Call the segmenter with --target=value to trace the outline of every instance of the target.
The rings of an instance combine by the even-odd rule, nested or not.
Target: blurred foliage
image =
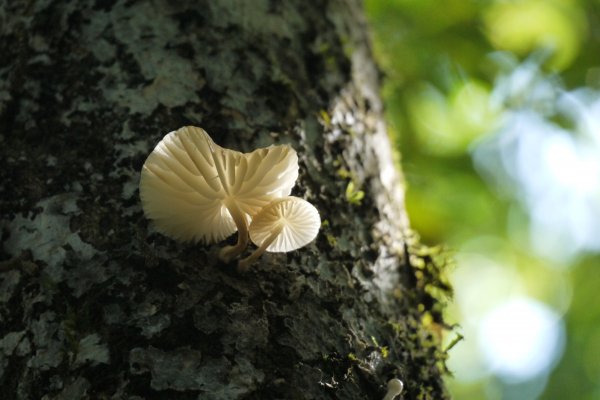
[[[453,316],[465,329],[466,342],[470,340],[468,326],[474,316],[461,315],[460,302],[480,302],[481,314],[487,312],[502,298],[516,293],[542,301],[562,316],[566,327],[566,345],[564,354],[553,371],[528,383],[508,383],[492,374],[475,373],[481,366],[475,361],[474,348],[458,343],[449,354],[475,371],[471,380],[449,379],[449,386],[457,399],[554,399],[559,398],[600,399],[600,299],[596,294],[600,285],[600,259],[597,254],[584,254],[564,265],[534,255],[529,244],[529,214],[514,197],[491,187],[477,172],[473,164],[471,150],[480,140],[493,133],[507,111],[505,105],[494,102],[493,95],[500,68],[494,54],[500,51],[509,52],[522,61],[538,51],[548,55],[542,65],[543,72],[557,74],[567,89],[585,87],[600,89],[600,1],[596,0],[387,0],[366,0],[365,4],[373,36],[375,55],[385,75],[383,91],[389,132],[401,156],[402,167],[407,181],[406,201],[412,225],[427,244],[445,243],[467,254],[462,259],[459,253],[454,282],[457,300]],[[469,285],[483,285],[490,298],[473,298],[481,295],[481,290],[470,295]]]
[[[566,351],[560,363],[553,373],[546,389],[544,399],[570,399],[593,400],[600,399],[600,303],[598,299],[600,284],[598,257],[589,257],[581,261],[572,275],[575,293],[566,317],[567,329],[567,344]]]

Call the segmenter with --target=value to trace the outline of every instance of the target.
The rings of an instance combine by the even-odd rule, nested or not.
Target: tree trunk
[[[0,285],[0,392],[5,399],[382,399],[389,378],[404,381],[403,399],[439,399],[447,397],[442,380],[445,353],[439,349],[440,301],[432,293],[445,290],[432,256],[407,239],[408,226],[401,187],[382,120],[376,68],[372,60],[359,0],[224,1],[176,2],[166,1],[4,1],[0,2],[0,204],[2,237]],[[316,240],[307,247],[285,254],[266,254],[245,274],[236,273],[235,264],[221,264],[215,255],[223,244],[208,246],[176,242],[156,232],[141,210],[138,190],[139,174],[144,160],[163,135],[184,125],[203,126],[220,145],[242,151],[275,143],[291,143],[300,157],[300,177],[293,193],[315,204],[324,223]]]

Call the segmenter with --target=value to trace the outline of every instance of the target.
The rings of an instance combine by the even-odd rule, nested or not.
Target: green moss
[[[319,120],[324,127],[328,130],[331,128],[331,118],[327,111],[322,109],[322,110],[319,111]]]
[[[326,236],[326,240],[327,238],[328,244],[332,247],[336,247],[337,245],[337,239],[331,234],[327,233]]]
[[[365,195],[364,191],[358,189],[355,184],[354,181],[350,181],[347,186],[346,188],[345,195],[347,201],[351,204],[356,205],[360,205],[362,200],[363,199]]]

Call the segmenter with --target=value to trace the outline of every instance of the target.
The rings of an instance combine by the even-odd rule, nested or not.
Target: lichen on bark
[[[433,258],[408,239],[409,225],[404,209],[401,177],[393,167],[377,88],[378,72],[371,59],[366,29],[359,1],[206,1],[189,4],[159,0],[151,2],[90,2],[36,0],[1,5],[0,11],[0,104],[0,174],[2,247],[0,251],[0,391],[17,399],[140,398],[156,399],[383,398],[386,381],[394,376],[405,381],[405,398],[444,398],[443,357],[435,330],[423,323],[426,315],[441,327],[439,291],[448,291]],[[222,145],[244,151],[274,143],[291,143],[299,153],[301,173],[294,193],[313,202],[326,222],[314,243],[293,253],[266,255],[244,276],[217,260],[218,247],[177,243],[155,232],[143,215],[138,198],[139,171],[148,153],[165,133],[187,124],[203,126]],[[345,194],[349,178],[365,194],[360,203],[347,201]]]

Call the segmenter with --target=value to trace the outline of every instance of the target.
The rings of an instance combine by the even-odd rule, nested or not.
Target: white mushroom
[[[141,171],[140,194],[143,208],[147,217],[153,220],[158,231],[174,239],[209,243],[222,240],[238,230],[238,244],[223,248],[220,253],[220,259],[227,261],[243,252],[248,242],[248,221],[263,207],[274,199],[288,195],[298,176],[298,159],[295,150],[287,145],[269,146],[246,154],[218,146],[202,128],[187,126],[167,134],[157,145],[146,161]]]
[[[304,246],[315,238],[319,230],[321,222],[317,209],[310,203],[300,198],[290,196],[274,200],[262,209],[253,219],[249,229],[251,241],[259,247],[250,256],[239,261],[238,266],[239,270],[244,271],[259,257],[266,251],[271,252],[288,252]]]
[[[389,380],[387,384],[387,392],[383,400],[394,400],[403,390],[403,382],[400,380],[396,378]]]

